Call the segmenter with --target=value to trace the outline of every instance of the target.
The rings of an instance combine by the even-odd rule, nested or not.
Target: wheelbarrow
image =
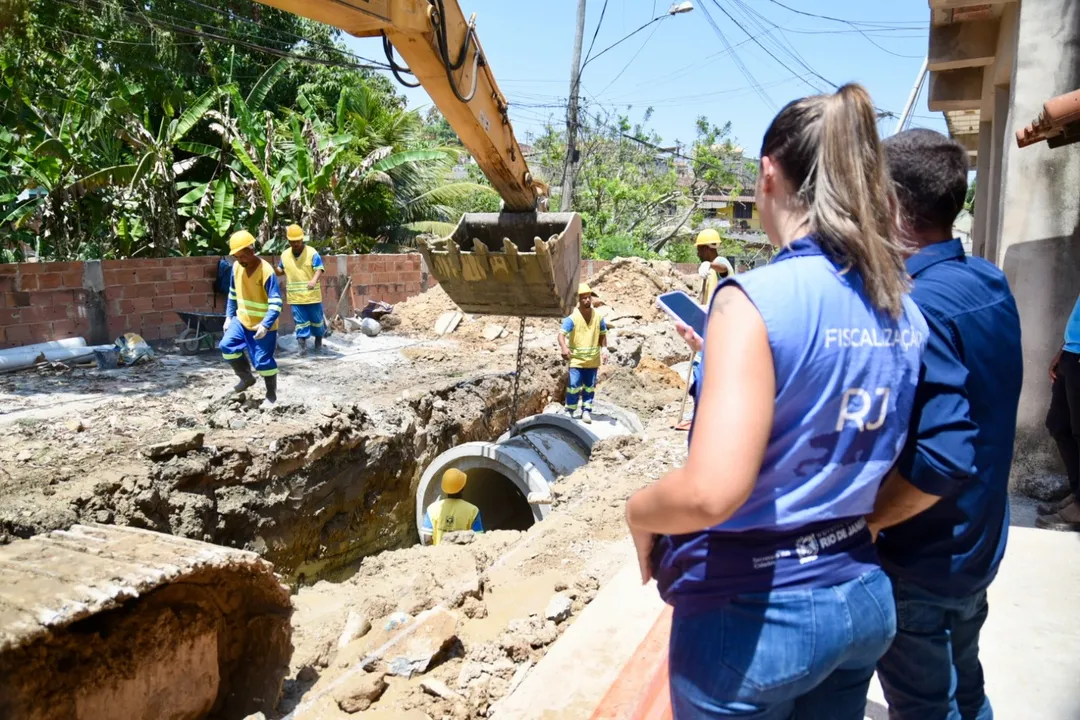
[[[213,349],[219,341],[224,331],[225,314],[177,311],[177,313],[186,324],[186,328],[176,339],[176,344],[182,354],[193,355],[204,349]]]

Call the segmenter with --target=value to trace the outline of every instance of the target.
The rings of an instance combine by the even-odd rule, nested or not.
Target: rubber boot
[[[322,350],[323,337],[317,335],[314,339],[314,354],[321,354]]]
[[[307,338],[297,338],[298,346],[298,355],[301,357],[305,357],[308,353],[307,342]]]
[[[263,409],[268,409],[274,406],[277,400],[276,392],[277,384],[277,375],[272,375],[268,376],[264,376],[266,391],[266,395],[261,407]]]
[[[242,355],[241,357],[230,361],[230,365],[239,379],[239,382],[234,386],[233,391],[237,393],[241,392],[249,388],[255,384],[256,380],[251,371],[250,365],[246,355]]]

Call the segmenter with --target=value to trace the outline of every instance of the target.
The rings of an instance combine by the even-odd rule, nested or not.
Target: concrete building
[[[1046,143],[1020,149],[1014,134],[1040,114],[1044,101],[1080,87],[1080,3],[1075,0],[929,0],[931,24],[928,53],[930,111],[944,111],[951,135],[967,147],[978,175],[972,236],[972,254],[990,259],[1004,269],[1017,299],[1022,321],[1025,377],[1018,418],[1017,461],[1014,482],[1058,468],[1059,460],[1043,425],[1051,391],[1046,368],[1062,343],[1064,325],[1080,291],[1080,143],[1052,150]]]

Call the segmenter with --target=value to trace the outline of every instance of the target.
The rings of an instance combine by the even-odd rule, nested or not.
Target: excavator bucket
[[[581,217],[575,213],[504,213],[495,214],[466,214],[450,237],[431,244],[420,242],[420,251],[429,269],[443,289],[464,312],[484,315],[562,317],[570,314],[577,301],[582,228]]]

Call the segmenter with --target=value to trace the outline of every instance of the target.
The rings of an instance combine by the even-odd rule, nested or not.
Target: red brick
[[[40,342],[56,339],[52,337],[52,323],[46,322],[35,323],[28,326],[30,331],[31,342]]]
[[[192,291],[192,282],[174,282],[172,284],[171,293],[175,295],[189,295]]]
[[[0,294],[16,291],[15,276],[0,276]]]
[[[157,326],[149,326],[143,325],[137,332],[146,340],[157,340],[161,338],[160,328]]]
[[[140,322],[142,327],[153,326],[157,326],[161,324],[162,320],[162,314],[159,312],[148,312],[141,315]]]
[[[46,272],[46,264],[40,263],[22,263],[17,266],[19,275],[32,275]]]
[[[39,287],[39,275],[19,275],[18,288],[23,291],[28,291],[37,290]]]
[[[179,265],[167,268],[167,280],[173,281],[186,279],[188,268]]]
[[[69,316],[69,307],[62,305],[53,305],[43,309],[43,319],[50,321],[66,320]]]
[[[137,274],[138,279],[140,283],[158,283],[166,280],[168,273],[164,268],[156,267],[158,268],[140,268]]]
[[[13,325],[17,325],[21,323],[21,310],[15,309],[0,309],[0,327],[4,327]]]
[[[173,296],[169,295],[162,295],[153,297],[153,308],[156,310],[171,310],[173,307]]]
[[[70,288],[83,288],[83,274],[81,270],[79,271],[70,271],[66,272],[61,275],[61,283],[63,287]]]
[[[136,287],[135,297],[150,298],[154,297],[160,293],[161,285],[157,283],[141,283],[134,287]]]
[[[0,263],[0,276],[13,276],[17,274],[19,268],[18,264],[10,263]]]
[[[46,290],[57,289],[61,287],[62,283],[62,274],[50,272],[38,275],[39,290]]]
[[[52,333],[55,339],[59,339],[71,337],[77,334],[77,325],[75,321],[71,320],[60,320],[52,323]]]
[[[194,293],[190,296],[191,308],[198,310],[209,310],[214,306],[213,293]],[[220,312],[224,313],[225,304],[225,300],[221,299],[217,304]]]
[[[14,347],[31,343],[31,334],[29,326],[25,325],[13,325],[4,328],[4,344],[9,347]]]
[[[137,314],[151,311],[153,308],[153,299],[148,297],[139,297],[131,300],[132,306],[131,314]]]

